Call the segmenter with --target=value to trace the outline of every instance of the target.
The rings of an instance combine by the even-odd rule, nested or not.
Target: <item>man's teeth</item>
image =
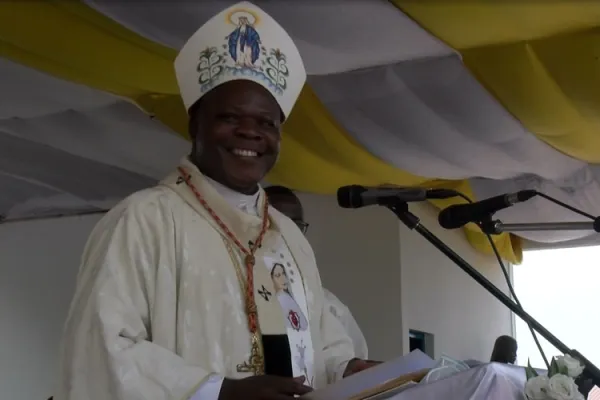
[[[254,151],[250,150],[238,149],[234,149],[233,148],[232,153],[238,156],[250,157],[254,157],[258,156],[258,153]]]

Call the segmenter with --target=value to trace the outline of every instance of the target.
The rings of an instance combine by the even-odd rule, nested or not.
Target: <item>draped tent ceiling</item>
[[[299,190],[317,193],[334,193],[339,186],[350,184],[376,185],[382,184],[442,186],[456,188],[477,199],[531,187],[596,215],[600,213],[600,3],[580,0],[521,2],[450,2],[385,0],[255,1],[287,29],[299,46],[309,74],[308,84],[285,127],[280,161],[267,180]],[[0,1],[0,198],[0,215],[7,219],[102,209],[163,177],[187,151],[185,111],[179,97],[172,64],[177,51],[191,34],[213,14],[237,1],[121,1],[109,0],[59,1]],[[539,198],[496,214],[505,222],[580,221],[579,217]],[[495,239],[504,258],[517,263],[521,258],[520,239],[503,234]],[[530,232],[521,237],[540,242],[556,242],[580,238],[588,232]],[[489,251],[484,237],[473,227],[466,228],[467,236],[476,249]],[[434,203],[439,207],[452,204],[446,201]]]

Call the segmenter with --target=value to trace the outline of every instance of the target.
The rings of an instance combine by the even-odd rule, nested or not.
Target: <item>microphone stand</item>
[[[499,234],[504,232],[508,232],[545,231],[578,231],[583,230],[600,232],[600,216],[593,221],[571,222],[541,223],[521,223],[505,224],[498,220],[493,220],[489,219],[482,221],[479,225],[482,231],[487,234]]]
[[[575,349],[570,349],[555,336],[519,306],[509,297],[436,236],[420,223],[420,219],[409,211],[408,204],[398,199],[391,199],[382,205],[391,210],[410,230],[414,230],[445,255],[459,267],[505,306],[518,316],[556,348],[564,354],[568,354],[577,359],[584,365],[584,371],[578,379],[579,390],[586,398],[593,385],[600,386],[600,370]],[[512,228],[522,224],[512,224]],[[590,223],[584,223],[589,229]],[[502,229],[501,225],[495,226]],[[573,230],[572,226],[567,230]]]

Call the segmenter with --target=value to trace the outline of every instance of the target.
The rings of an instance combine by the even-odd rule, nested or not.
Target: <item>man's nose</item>
[[[238,135],[243,136],[247,138],[256,140],[262,138],[260,130],[257,123],[253,119],[249,118],[243,118],[238,125],[235,133]]]

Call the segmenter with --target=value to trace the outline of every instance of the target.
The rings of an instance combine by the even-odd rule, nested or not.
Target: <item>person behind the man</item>
[[[351,312],[335,295],[325,288],[323,288],[325,296],[326,306],[335,317],[337,317],[348,335],[352,340],[356,357],[363,359],[368,359],[368,349],[366,341],[362,332]],[[289,218],[296,224],[303,234],[307,232],[309,225],[305,220],[304,215],[304,210],[301,201],[291,189],[277,185],[273,185],[264,189],[270,204],[273,207]]]
[[[489,362],[495,362],[509,364],[513,364],[516,362],[518,346],[517,345],[517,341],[510,336],[504,335],[496,339],[491,357]]]
[[[187,400],[290,399],[374,365],[355,357],[352,344],[338,320],[328,311],[312,249],[294,223],[269,206],[259,183],[279,158],[281,125],[289,115],[307,78],[299,52],[288,35],[266,12],[245,1],[214,16],[189,39],[175,60],[175,70],[182,98],[189,115],[189,133],[192,140],[191,152],[171,175],[155,187],[133,194],[111,210],[95,227],[86,245],[64,334],[57,390],[54,397],[58,400]],[[278,301],[275,284],[285,295]]]

